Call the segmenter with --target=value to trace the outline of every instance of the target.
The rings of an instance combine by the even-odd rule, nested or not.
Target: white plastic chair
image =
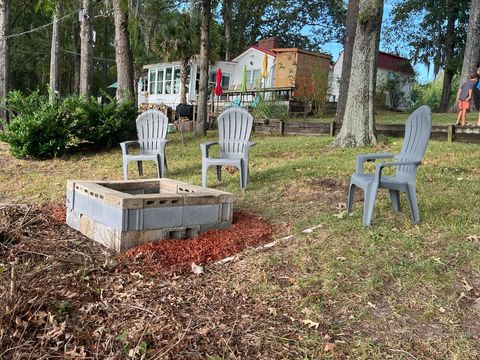
[[[131,161],[136,161],[138,166],[139,175],[143,175],[143,170],[142,161],[155,161],[157,165],[157,171],[158,177],[165,177],[167,169],[167,164],[165,154],[165,144],[169,141],[166,140],[168,127],[168,117],[160,111],[152,109],[144,112],[136,118],[136,123],[138,140],[122,142],[120,145],[122,149],[123,165],[123,176],[126,181],[128,177],[128,163]],[[140,150],[139,154],[129,154],[129,147],[133,145],[138,145]]]
[[[209,142],[201,144],[202,156],[202,186],[207,187],[207,171],[209,166],[216,166],[217,174],[217,180],[221,182],[221,171],[222,165],[227,166],[236,166],[240,171],[240,187],[245,191],[249,178],[249,154],[250,148],[256,144],[250,141],[250,137],[253,126],[253,116],[246,110],[239,107],[232,107],[220,114],[217,119],[219,135],[219,141],[215,142]],[[209,157],[209,148],[214,145],[220,145],[220,158],[215,158]]]

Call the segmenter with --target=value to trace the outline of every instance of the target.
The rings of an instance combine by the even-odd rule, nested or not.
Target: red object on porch
[[[220,68],[218,68],[216,74],[216,85],[214,91],[215,95],[217,96],[221,96],[222,94],[222,88],[221,84],[222,80],[222,72]]]

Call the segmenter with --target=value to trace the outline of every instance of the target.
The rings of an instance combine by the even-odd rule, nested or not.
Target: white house
[[[385,105],[396,110],[406,110],[411,104],[411,94],[414,82],[414,70],[409,60],[396,55],[383,52],[379,52],[377,60],[377,93],[384,93],[385,97]],[[343,50],[334,66],[330,81],[330,101],[337,102],[338,100],[343,61]]]
[[[221,69],[223,75],[222,82],[223,89],[238,89],[242,82],[244,65],[246,66],[247,78],[247,89],[258,88],[261,86],[270,87],[273,85],[275,64],[275,53],[269,50],[255,46],[254,45],[230,61],[220,61],[210,67],[210,84],[214,85],[215,81],[217,68]],[[162,103],[174,108],[180,101],[180,61],[175,62],[161,63],[145,65],[144,69],[148,70],[148,74],[138,82],[138,92],[139,96],[138,103]],[[189,68],[189,73],[187,81],[187,103],[196,103],[198,94],[199,76],[200,72],[199,68],[199,64],[197,60],[191,60]],[[265,53],[267,56],[268,64],[267,66],[268,76],[264,85],[261,81],[261,72]]]

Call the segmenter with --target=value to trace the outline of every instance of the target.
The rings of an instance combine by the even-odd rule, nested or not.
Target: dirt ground
[[[41,207],[5,206],[1,209],[0,236],[0,283],[2,314],[0,321],[0,358],[133,358],[204,359],[211,355],[224,358],[263,359],[300,357],[302,352],[299,342],[302,337],[302,324],[295,321],[291,314],[276,314],[273,308],[264,303],[259,303],[234,288],[238,277],[246,276],[242,258],[249,250],[235,261],[224,264],[208,264],[200,275],[193,274],[189,266],[152,266],[152,260],[160,253],[151,245],[132,250],[124,256],[118,256],[82,236],[64,224],[64,209],[61,205],[47,204]],[[255,246],[271,240],[272,230],[269,225],[252,215],[237,212],[234,226],[223,239],[228,242],[237,234],[237,241],[230,251],[215,253],[211,260],[240,251],[238,239],[241,232],[247,246]],[[248,231],[245,222],[257,224]],[[222,235],[218,232],[204,238]]]

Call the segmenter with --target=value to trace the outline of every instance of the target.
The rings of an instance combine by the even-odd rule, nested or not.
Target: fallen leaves
[[[318,328],[320,324],[317,322],[311,321],[313,320],[306,319],[301,321],[303,322],[302,323],[308,326],[308,328],[314,328],[315,330],[318,329]]]

